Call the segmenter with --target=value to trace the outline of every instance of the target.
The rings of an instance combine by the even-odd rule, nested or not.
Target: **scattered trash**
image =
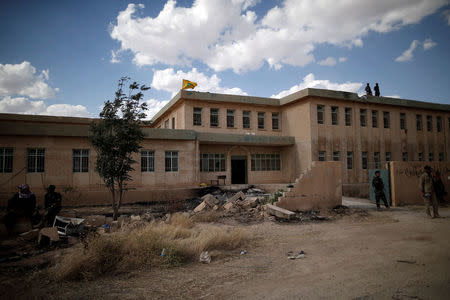
[[[132,220],[130,221],[140,221],[141,219],[142,218],[138,215],[131,215],[130,219]]]
[[[42,240],[42,237],[47,237],[49,240],[51,245],[52,241],[53,242],[59,241],[59,232],[57,228],[55,227],[44,227],[46,228],[42,228],[39,232],[38,240],[38,244],[40,244]]]
[[[161,252],[160,256],[163,257],[165,256],[167,251],[166,248],[163,248]]]
[[[248,253],[247,252],[246,250],[242,250],[240,253],[240,255],[244,255]]]
[[[416,261],[410,260],[397,260],[397,262],[411,264],[416,264]]]
[[[80,233],[84,228],[84,219],[78,218],[72,218],[56,216],[52,227],[56,227],[59,235],[64,236],[76,235]]]
[[[204,251],[200,254],[200,258],[199,261],[203,263],[210,263],[211,261],[211,257],[208,253],[208,251]]]
[[[306,254],[302,249],[296,256],[293,251],[290,251],[286,254],[288,259],[294,260],[295,259],[300,259],[305,258],[305,254]]]

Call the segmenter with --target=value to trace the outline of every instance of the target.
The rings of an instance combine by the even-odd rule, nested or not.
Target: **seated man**
[[[48,226],[52,226],[56,215],[60,212],[61,208],[61,202],[62,198],[60,193],[54,191],[56,187],[54,185],[50,185],[47,190],[47,192],[45,196],[45,221],[47,225]]]
[[[31,223],[35,217],[36,211],[36,199],[35,194],[31,192],[28,184],[23,184],[18,187],[19,191],[13,195],[13,196],[8,202],[7,212],[5,216],[5,226],[10,234],[13,230],[14,226],[19,218],[24,217],[29,218]]]

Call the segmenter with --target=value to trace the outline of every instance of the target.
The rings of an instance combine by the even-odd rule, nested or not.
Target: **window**
[[[318,124],[324,124],[324,106],[322,105],[317,105],[317,118]]]
[[[202,108],[194,108],[193,115],[193,125],[201,126],[202,124]]]
[[[422,129],[422,116],[420,115],[416,115],[416,125],[417,131],[421,131]]]
[[[229,110],[228,108],[227,113],[227,127],[232,128],[234,128],[234,117],[235,111],[233,110]]]
[[[243,124],[243,128],[246,128],[247,129],[251,127],[250,125],[251,125],[250,111],[243,111],[243,121],[242,119]]]
[[[340,161],[340,152],[338,151],[334,151],[333,154],[333,161]]]
[[[169,128],[169,120],[168,118],[165,122],[165,128]]]
[[[73,172],[88,172],[89,166],[89,149],[73,149]]]
[[[439,153],[439,161],[444,161],[444,153]]]
[[[177,172],[178,170],[178,151],[165,151],[165,171],[168,172]]]
[[[28,148],[27,151],[27,172],[44,172],[45,158],[45,149],[43,148]]]
[[[434,153],[433,152],[429,152],[428,159],[430,161],[434,161]]]
[[[378,111],[376,110],[372,110],[372,126],[373,128],[377,128],[378,126]]]
[[[400,113],[400,129],[404,129],[402,130],[406,129],[406,118],[405,113]]]
[[[366,152],[362,152],[362,169],[367,169],[368,167],[368,153]]]
[[[407,161],[408,159],[408,153],[406,152],[402,152],[402,161]]]
[[[385,153],[386,161],[387,162],[391,161],[391,152],[387,152]]]
[[[423,152],[419,152],[418,155],[418,159],[419,161],[423,161]]]
[[[154,172],[154,164],[155,152],[151,150],[141,150],[141,172]]]
[[[337,125],[338,123],[338,116],[339,108],[337,107],[331,107],[331,115],[332,125]]]
[[[345,108],[345,125],[347,126],[351,126],[351,108]]]
[[[378,152],[374,152],[374,158],[375,168],[380,168],[380,153]]]
[[[225,165],[226,167],[225,158],[225,154],[200,154],[200,171],[203,172],[216,172],[225,171]]]
[[[278,130],[279,128],[279,113],[272,113],[272,130]]]
[[[210,126],[213,127],[217,127],[219,124],[219,110],[214,108],[211,108],[210,111]]]
[[[281,169],[281,165],[280,154],[252,154],[251,157],[251,170],[254,171],[277,171]]]
[[[13,168],[13,148],[7,148],[1,147],[0,150],[0,173],[11,173]]]
[[[175,129],[176,127],[175,122],[175,118],[172,118],[172,129]]]
[[[326,159],[326,152],[324,151],[318,151],[318,161],[325,161]]]
[[[384,128],[390,128],[390,113],[388,112],[383,112],[383,120]]]
[[[427,131],[432,131],[432,116],[427,116]]]
[[[360,109],[360,125],[361,127],[365,127],[366,125],[366,109]]]
[[[263,112],[258,112],[258,128],[260,129],[264,129],[265,127],[265,113]]]
[[[441,122],[441,118],[442,117],[438,116],[436,118],[436,126],[437,132],[441,132],[441,126],[442,126]]]
[[[347,169],[352,169],[353,167],[353,152],[347,152]]]

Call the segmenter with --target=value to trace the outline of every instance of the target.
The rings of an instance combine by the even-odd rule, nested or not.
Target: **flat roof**
[[[257,105],[276,106],[281,106],[301,100],[310,97],[318,97],[354,101],[362,103],[370,103],[415,108],[446,111],[450,111],[450,105],[406,99],[387,97],[364,96],[359,97],[357,93],[313,88],[307,88],[279,99],[238,95],[220,94],[206,92],[202,92],[181,90],[152,118],[152,122],[156,122],[161,117],[172,107],[181,100],[194,100],[209,101],[231,103],[237,103]]]
[[[255,145],[263,145],[284,146],[295,144],[295,138],[288,136],[270,136],[239,134],[213,133],[202,133],[191,130],[177,129],[147,128],[142,128],[145,135],[145,139],[160,140],[189,140],[193,141],[198,139],[200,143],[236,144]],[[33,122],[26,122],[32,120],[36,121],[36,117],[43,117],[41,116],[32,116],[22,115],[20,120],[11,119],[12,115],[5,116],[4,114],[0,114],[0,135],[7,136],[53,136],[76,137],[89,137],[89,124],[95,119],[90,119],[90,121],[82,124],[77,123],[59,122],[59,118],[54,122],[39,122],[38,126]],[[19,126],[18,121],[21,121]]]

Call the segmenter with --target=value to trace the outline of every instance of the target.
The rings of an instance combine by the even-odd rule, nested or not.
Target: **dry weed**
[[[51,269],[50,273],[57,279],[92,279],[102,274],[114,274],[114,272],[145,266],[178,266],[185,262],[196,260],[201,252],[206,250],[210,251],[214,250],[221,251],[233,250],[243,245],[249,239],[244,231],[236,229],[230,231],[209,225],[196,227],[187,214],[176,214],[171,217],[169,224],[162,222],[151,222],[145,227],[140,227],[135,229],[97,236],[93,237],[87,241],[87,248],[77,247],[73,252],[66,255],[59,264]],[[165,249],[165,254],[160,256],[163,249]]]
[[[216,222],[220,219],[221,215],[221,213],[216,211],[206,211],[194,215],[193,217],[192,215],[192,221],[199,223],[207,223]]]

